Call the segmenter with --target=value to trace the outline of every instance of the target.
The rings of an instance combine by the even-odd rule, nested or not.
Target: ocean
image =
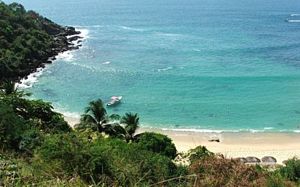
[[[100,98],[107,102],[112,95],[123,96],[123,102],[116,107],[108,108],[108,113],[138,112],[142,126],[178,130],[213,132],[229,131],[274,132],[284,131],[291,132],[300,132],[300,0],[166,0],[162,1],[148,0],[60,0],[43,1],[35,0],[17,1],[59,24],[73,26],[82,31],[83,40],[82,47],[78,50],[60,54],[57,60],[40,72],[31,76],[29,80],[30,86],[25,86],[27,91],[33,93],[32,97],[52,102],[57,110],[67,115],[78,117],[82,114],[89,101]],[[7,4],[13,1],[5,0]]]

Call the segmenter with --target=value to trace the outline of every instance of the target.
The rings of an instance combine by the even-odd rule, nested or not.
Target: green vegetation
[[[64,120],[62,115],[53,111],[51,104],[38,100],[27,100],[24,92],[16,90],[12,82],[6,82],[0,92],[0,181],[2,186],[22,186],[26,185],[51,186],[184,186],[298,186],[300,165],[298,159],[289,160],[285,167],[280,167],[274,171],[270,171],[266,168],[262,168],[258,166],[249,166],[235,160],[227,159],[222,156],[214,154],[201,146],[191,150],[187,155],[191,164],[183,165],[173,160],[177,155],[176,148],[171,139],[164,135],[150,132],[136,134],[140,119],[137,114],[128,113],[121,117],[115,114],[109,116],[101,100],[91,101],[82,117],[81,121],[73,131]]]
[[[166,156],[172,159],[173,159],[176,157],[177,153],[175,145],[173,144],[171,139],[164,135],[151,132],[145,132],[138,137],[136,141],[140,148],[140,149],[144,149],[150,151]]]
[[[204,147],[200,146],[192,150],[187,154],[188,164],[184,165],[175,157],[179,155],[171,139],[164,135],[151,132],[137,133],[140,121],[138,114],[134,113],[127,113],[122,117],[116,114],[108,115],[103,103],[100,99],[90,102],[81,118],[80,122],[74,129],[69,126],[61,114],[54,111],[51,104],[40,100],[33,100],[27,99],[28,94],[15,88],[14,81],[30,72],[35,68],[52,53],[50,49],[62,40],[55,40],[54,36],[58,37],[65,29],[31,11],[27,11],[20,5],[15,3],[8,6],[0,2],[0,97],[0,186],[121,186],[206,186],[210,187],[263,186],[275,187],[288,186],[299,186],[300,168],[300,162],[297,158],[287,161],[286,165],[271,170],[257,166],[249,166],[235,160],[225,158],[221,155],[215,155]]]
[[[60,26],[32,11],[26,11],[22,5],[14,3],[7,5],[0,1],[0,82],[4,80],[18,80],[26,76],[37,68],[48,62],[48,58],[54,56],[63,51],[75,48],[69,42],[66,36],[69,35],[79,34],[72,28],[65,28]]]

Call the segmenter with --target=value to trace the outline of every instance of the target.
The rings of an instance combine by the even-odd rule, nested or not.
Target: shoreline
[[[60,42],[60,44],[57,44],[56,48],[52,48],[52,53],[47,55],[47,60],[40,60],[40,62],[38,66],[34,68],[24,76],[19,78],[17,82],[17,87],[20,88],[24,89],[29,88],[36,82],[37,82],[38,77],[42,75],[43,72],[46,68],[48,64],[52,64],[55,60],[56,61],[59,56],[59,55],[70,52],[74,50],[78,50],[82,45],[82,41],[85,39],[81,30],[73,27],[68,26],[62,27],[64,26],[57,26],[61,29],[59,34],[53,35],[54,39]]]
[[[38,79],[43,73],[49,64],[53,64],[56,60],[60,59],[65,54],[69,54],[69,53],[82,47],[82,43],[86,38],[84,31],[81,29],[76,28],[72,27],[65,27],[68,28],[73,28],[75,29],[73,34],[67,35],[65,37],[68,43],[65,50],[62,46],[60,53],[58,52],[52,56],[49,56],[47,62],[42,62],[39,67],[36,68],[36,69],[26,76],[20,79],[17,83],[17,87],[22,89],[31,88],[34,83],[38,82]]]
[[[250,156],[254,156],[260,158],[260,159],[265,156],[272,156],[276,158],[278,164],[282,164],[283,161],[294,157],[300,157],[300,134],[295,132],[255,132],[257,133],[249,132],[203,132],[181,131],[168,130],[156,128],[149,128],[141,127],[136,133],[149,132],[153,132],[160,133],[166,135],[173,140],[178,152],[186,152],[190,149],[192,149],[200,145],[208,147],[207,149],[215,153],[220,153],[229,158],[245,157]],[[65,116],[65,120],[73,127],[77,123],[79,122],[79,118],[69,117]],[[212,139],[219,139],[221,142],[208,142]]]

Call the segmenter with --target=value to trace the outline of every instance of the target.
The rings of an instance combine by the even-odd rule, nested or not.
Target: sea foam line
[[[40,67],[36,69],[36,71],[30,74],[26,77],[20,80],[20,82],[16,84],[16,87],[21,89],[25,89],[30,88],[32,87],[34,83],[38,82],[38,79],[43,73],[47,67],[48,65],[46,64],[44,68]],[[74,60],[74,55],[71,53],[75,51],[67,51],[60,53],[56,56],[55,57],[56,60],[52,61],[54,62],[57,60],[61,60],[69,62]],[[78,39],[83,41],[89,38],[89,30],[87,29],[81,29],[77,28],[75,29],[81,32],[81,33],[76,35],[72,35],[67,37],[68,38],[75,36],[78,36],[82,38],[80,39]],[[79,45],[78,41],[74,41],[71,43],[77,46]],[[51,60],[51,59],[52,58],[48,59]]]
[[[194,127],[196,126],[189,128],[184,128],[176,127],[174,128],[169,125],[164,125],[167,127],[162,127],[162,125],[157,124],[153,124],[145,123],[147,124],[142,124],[142,127],[148,129],[156,129],[164,131],[184,132],[199,133],[214,133],[218,134],[225,133],[300,133],[300,129],[275,129],[274,127],[268,126],[264,127],[261,129],[236,129],[214,129],[204,128],[198,127],[200,128]]]
[[[274,130],[273,128],[271,129],[248,129],[230,130],[222,130],[204,129],[200,129],[190,128],[192,129],[186,128],[182,129],[178,128],[159,128],[158,126],[158,129],[160,129],[164,131],[168,131],[183,132],[187,132],[204,133],[218,133],[216,134],[225,133],[241,133],[245,132],[256,133],[264,133],[268,132],[271,133],[275,132],[274,133],[278,132],[283,133],[300,133],[300,130]]]
[[[170,66],[169,67],[157,69],[158,72],[172,70],[174,68]]]
[[[33,84],[39,81],[38,80],[38,79],[42,74],[45,69],[40,67],[41,68],[37,68],[35,72],[28,75],[27,78],[24,78],[20,80],[20,83],[17,83],[16,86],[17,88],[24,89],[32,87]]]
[[[291,14],[290,16],[292,17],[299,16],[300,16],[300,14]]]
[[[287,22],[294,23],[300,23],[300,20],[287,20]]]

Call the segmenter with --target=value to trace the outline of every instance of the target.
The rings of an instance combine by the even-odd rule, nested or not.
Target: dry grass
[[[238,161],[231,159],[227,159],[221,155],[206,157],[197,161],[193,162],[189,167],[190,173],[194,173],[198,176],[193,181],[194,186],[221,187],[234,187],[241,186],[245,187],[256,186],[265,186],[267,177],[265,173],[261,171],[254,166],[248,166]]]

